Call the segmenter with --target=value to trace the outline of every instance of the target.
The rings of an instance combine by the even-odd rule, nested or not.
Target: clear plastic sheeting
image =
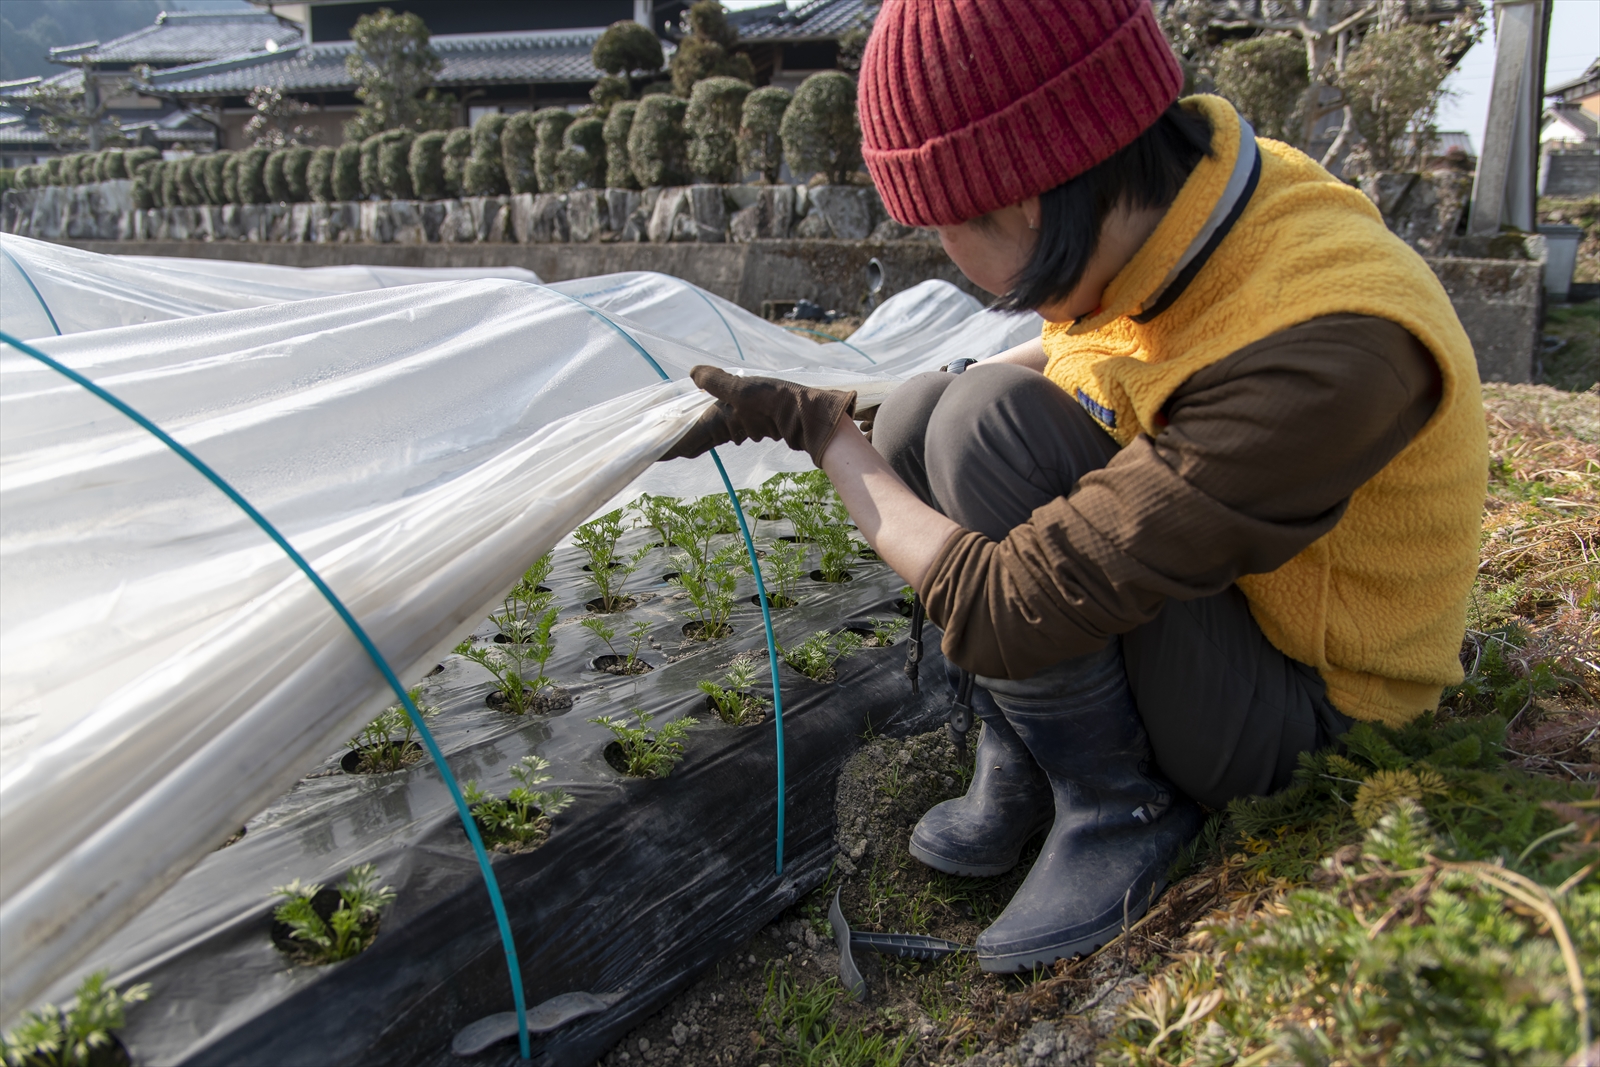
[[[649,492],[697,496],[721,488],[709,459],[653,463],[709,402],[684,379],[697,362],[858,389],[864,403],[878,403],[899,379],[962,354],[986,356],[1037,332],[1037,319],[990,315],[946,283],[925,283],[884,303],[862,329],[864,345],[814,344],[681,281],[638,273],[548,287],[503,279],[421,284],[226,310],[197,310],[215,297],[205,278],[6,237],[6,253],[50,251],[58,276],[24,263],[58,322],[97,300],[113,322],[147,312],[155,320],[40,339],[37,347],[124,399],[198,454],[278,526],[353,611],[402,677],[414,677],[464,636],[531,562],[604,504]],[[0,1019],[11,1017],[391,699],[376,670],[319,594],[241,512],[163,445],[93,396],[21,352],[0,348],[0,875]],[[723,450],[735,486],[810,464],[777,441]],[[6,274],[0,330],[27,337],[28,310]]]
[[[25,340],[151,322],[411,284],[493,278],[538,283],[537,274],[520,267],[470,268],[405,268],[354,266],[304,268],[223,260],[103,255],[13,235],[0,235],[0,318],[6,332]]]

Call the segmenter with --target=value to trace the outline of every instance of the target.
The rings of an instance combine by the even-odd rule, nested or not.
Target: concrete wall
[[[1474,346],[1481,379],[1485,381],[1524,383],[1531,380],[1534,353],[1540,338],[1543,316],[1543,263],[1539,261],[1452,258],[1432,258],[1427,261],[1445,287],[1460,320]]]

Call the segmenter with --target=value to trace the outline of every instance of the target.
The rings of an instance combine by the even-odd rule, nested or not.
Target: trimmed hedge
[[[220,151],[204,157],[202,168],[204,189],[208,203],[216,205],[226,204],[230,199],[226,191],[225,178],[226,165],[234,153],[227,151]]]
[[[685,100],[665,94],[645,96],[639,103],[627,141],[629,161],[640,186],[681,185],[687,181],[687,136],[682,125],[688,105]]]
[[[295,146],[288,149],[284,165],[284,174],[290,202],[305,202],[310,199],[308,187],[307,173],[314,150],[305,146]]]
[[[164,207],[172,207],[181,206],[182,202],[179,184],[179,173],[181,160],[164,160],[161,169],[160,204]]]
[[[535,113],[521,112],[509,116],[504,125],[500,140],[501,157],[508,191],[513,194],[539,192],[542,184],[535,158],[538,142]]]
[[[445,137],[443,152],[443,175],[445,195],[455,197],[462,195],[464,188],[464,170],[472,151],[472,131],[464,127],[451,129]]]
[[[148,147],[140,147],[124,152],[124,168],[126,176],[130,179],[136,177],[139,168],[149,162],[161,159],[161,153],[159,149]]]
[[[257,204],[269,202],[264,179],[264,173],[268,159],[272,152],[265,148],[252,148],[239,155],[239,163],[236,190],[239,204]]]
[[[690,170],[699,181],[726,184],[739,180],[738,135],[744,102],[752,90],[752,85],[734,78],[720,76],[703,79],[693,86],[684,122],[689,137],[688,158]]]
[[[414,196],[419,199],[432,200],[443,198],[446,194],[444,149],[447,136],[444,131],[431,131],[419,135],[412,141],[407,162],[409,175]]]
[[[832,183],[841,183],[862,166],[861,139],[856,103],[856,85],[852,78],[840,71],[820,71],[806,78],[795,92],[793,100],[783,117],[780,131],[789,168],[797,176],[821,171]]]
[[[638,187],[638,182],[631,167],[628,151],[628,138],[638,106],[635,101],[623,101],[614,105],[603,126],[606,158],[606,183],[608,187],[633,189]]]
[[[241,162],[241,153],[235,153],[225,162],[223,170],[223,191],[226,204],[238,204],[242,202],[239,192],[239,178]]]
[[[136,167],[132,187],[132,198],[135,208],[139,210],[148,210],[158,206],[156,197],[152,189],[152,184],[159,186],[159,174],[160,164],[159,160],[145,160]]]
[[[285,170],[289,150],[280,148],[271,151],[267,159],[263,173],[263,180],[268,203],[287,203],[291,199]]]
[[[315,202],[326,203],[334,200],[332,179],[337,151],[328,145],[315,149],[308,164],[306,178],[308,196]]]
[[[792,100],[792,94],[783,88],[769,86],[754,90],[745,97],[741,111],[738,151],[740,173],[756,173],[768,184],[777,182],[783,160],[783,145],[780,133],[783,117]]]
[[[564,144],[557,156],[556,163],[561,189],[568,190],[579,188],[604,188],[607,171],[606,145],[604,135],[604,123],[598,118],[591,117],[578,120],[567,126],[563,136]]]
[[[507,115],[491,114],[482,117],[473,128],[472,142],[473,150],[463,172],[463,187],[466,194],[475,196],[502,195],[507,192],[507,178],[502,156],[501,139],[508,120]]]
[[[378,166],[382,195],[389,199],[409,200],[415,198],[409,171],[409,157],[414,135],[406,130],[391,130],[384,133],[379,147]]]
[[[379,154],[383,141],[384,133],[380,133],[369,136],[360,143],[359,168],[360,190],[360,199],[381,199],[383,195],[382,182],[379,166]]]
[[[534,158],[539,187],[542,192],[557,192],[565,190],[562,176],[558,168],[557,159],[564,146],[564,135],[576,119],[571,113],[559,108],[545,108],[533,114],[534,127],[537,137],[537,146]]]
[[[361,142],[350,141],[343,144],[337,149],[332,176],[332,192],[335,201],[353,201],[361,198],[360,164],[361,160]]]
[[[65,184],[64,177],[64,160],[60,157],[55,157],[47,161],[45,165],[48,177],[46,185],[60,185]]]

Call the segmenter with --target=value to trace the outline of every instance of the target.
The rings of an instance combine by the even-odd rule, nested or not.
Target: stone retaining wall
[[[46,240],[215,241],[390,244],[741,243],[763,239],[932,240],[931,233],[904,227],[888,218],[874,189],[860,186],[702,185],[634,190],[609,189],[444,200],[189,206],[140,210],[133,208],[131,180],[31,190],[9,189],[0,200],[0,230]]]

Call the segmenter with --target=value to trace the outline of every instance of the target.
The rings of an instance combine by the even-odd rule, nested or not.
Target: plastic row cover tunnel
[[[9,348],[0,357],[0,717],[0,939],[6,1016],[27,1005],[245,820],[283,792],[389,698],[356,643],[277,549],[178,459],[96,399]],[[48,353],[111,389],[204,456],[284,531],[358,616],[402,675],[413,676],[440,660],[527,565],[605,501],[646,490],[696,496],[718,486],[709,462],[652,463],[706,403],[682,378],[699,361],[749,366],[858,387],[869,402],[891,385],[890,375],[853,373],[760,347],[739,356],[688,344],[545,287],[498,280],[401,287],[80,333],[40,343]],[[730,452],[734,482],[749,486],[804,459],[772,444]],[[668,308],[654,276],[625,276],[609,296],[634,291],[639,309]],[[691,286],[677,293],[752,334],[757,329]],[[946,332],[935,315],[922,351],[935,350]],[[1015,324],[990,324],[988,343],[998,343]],[[663,385],[645,353],[676,381]]]

